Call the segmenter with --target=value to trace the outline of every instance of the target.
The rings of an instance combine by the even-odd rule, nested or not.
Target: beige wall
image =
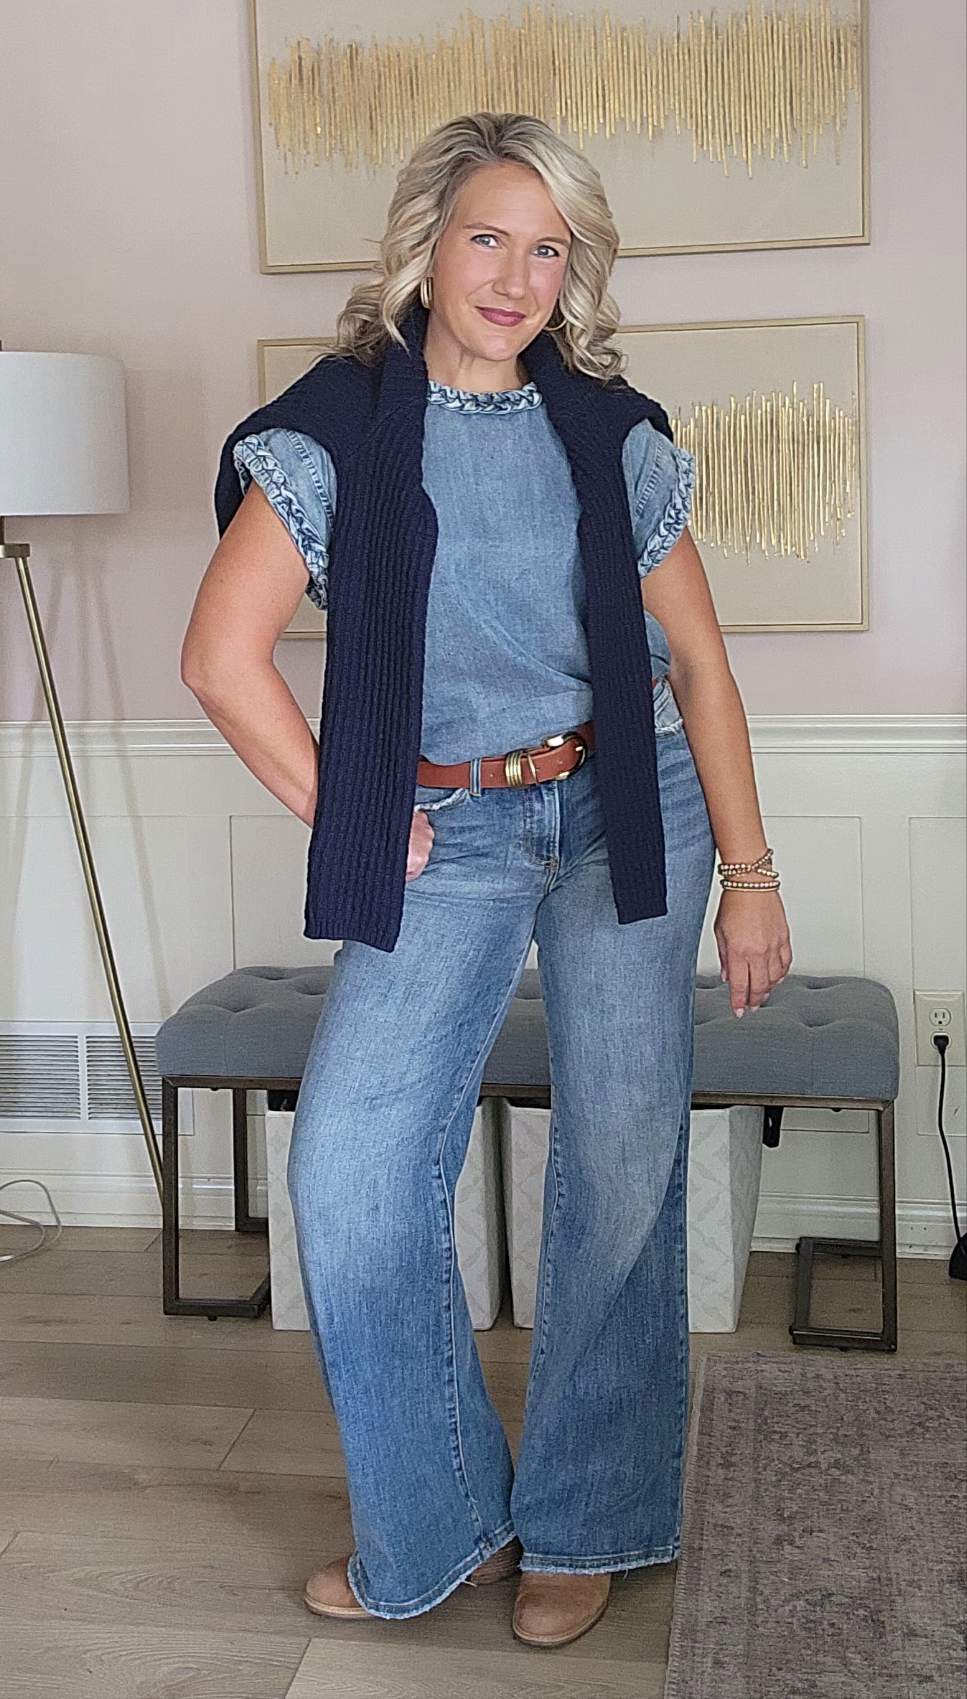
[[[260,275],[258,268],[246,0],[5,0],[0,19],[4,96],[0,125],[0,334],[5,348],[112,353],[127,366],[133,499],[130,515],[102,519],[11,521],[8,536],[29,538],[66,716],[77,719],[173,719],[199,712],[178,678],[178,651],[196,585],[216,543],[211,494],[221,442],[257,401],[255,340],[329,332],[350,280],[348,274]],[[867,316],[871,523],[871,629],[867,634],[733,635],[728,643],[747,708],[753,714],[938,714],[963,706],[964,419],[962,70],[963,0],[872,0],[872,244],[869,248],[622,260],[613,288],[628,322],[859,312]],[[42,716],[11,570],[0,562],[0,721]],[[282,664],[308,713],[318,711],[321,652],[316,644],[286,644]]]

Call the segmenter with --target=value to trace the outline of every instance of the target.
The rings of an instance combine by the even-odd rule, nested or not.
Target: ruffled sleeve
[[[309,576],[306,593],[316,606],[324,610],[327,604],[328,554],[335,511],[336,473],[330,454],[317,442],[304,433],[282,428],[274,428],[241,439],[235,446],[233,456],[243,495],[252,481],[258,483],[303,556]]]
[[[630,430],[623,446],[623,466],[628,494],[639,573],[643,577],[663,560],[680,537],[688,521],[695,481],[696,465],[694,457],[655,429],[647,419]]]

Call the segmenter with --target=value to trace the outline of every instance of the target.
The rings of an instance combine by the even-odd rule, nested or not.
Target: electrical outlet
[[[944,992],[914,991],[916,1024],[917,1064],[927,1066],[940,1066],[940,1055],[932,1041],[934,1034],[946,1033],[950,1040],[946,1053],[947,1066],[967,1066],[965,1034],[965,997],[963,991]]]

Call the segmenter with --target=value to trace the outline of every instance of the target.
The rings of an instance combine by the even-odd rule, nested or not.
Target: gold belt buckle
[[[525,748],[509,752],[504,758],[504,775],[510,788],[524,788],[523,761],[526,758],[535,783],[541,782],[537,773],[530,750]],[[573,767],[560,774],[553,775],[553,781],[559,781],[567,778],[584,764],[588,753],[588,747],[585,741],[573,733],[559,734],[543,739],[540,747],[550,749],[559,748],[573,736],[577,744],[578,758]]]
[[[530,751],[526,749],[511,751],[505,758],[504,764],[505,776],[510,786],[514,788],[523,788],[522,760],[526,757],[535,782],[540,782]],[[582,738],[576,738],[578,758],[573,767],[562,773],[552,776],[553,783],[565,779],[583,765],[588,753],[588,747]],[[549,749],[559,748],[572,737],[576,737],[574,733],[552,735],[542,740],[541,747]]]
[[[567,737],[574,736],[577,746],[578,758],[573,766],[565,772],[554,776],[557,782],[561,781],[569,777],[583,766],[588,754],[588,747],[584,740],[574,734],[567,734],[549,741],[550,747],[556,747],[567,740]]]

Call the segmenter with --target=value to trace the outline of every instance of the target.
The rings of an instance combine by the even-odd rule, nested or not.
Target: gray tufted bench
[[[895,1351],[897,1343],[894,1142],[893,1109],[899,1082],[898,1021],[892,993],[883,985],[863,977],[789,975],[755,1014],[737,1022],[730,1009],[728,988],[714,975],[699,975],[696,982],[693,1108],[762,1105],[764,1144],[778,1146],[784,1107],[864,1108],[874,1112],[877,1127],[879,1231],[875,1241],[802,1236],[797,1243],[796,1314],[789,1331],[796,1343]],[[156,1039],[163,1105],[163,1253],[165,1314],[257,1316],[269,1300],[268,1276],[248,1299],[187,1299],[179,1292],[178,1143],[178,1088],[229,1089],[233,1095],[235,1226],[241,1232],[265,1231],[265,1220],[250,1214],[245,1093],[256,1088],[276,1095],[276,1106],[293,1103],[332,972],[330,965],[295,969],[256,967],[235,971],[195,994],[160,1027]],[[528,968],[487,1061],[480,1096],[499,1096],[516,1105],[550,1106],[549,1060],[539,974]],[[810,1326],[809,1318],[814,1259],[818,1253],[875,1257],[882,1263],[882,1326],[877,1330]]]

